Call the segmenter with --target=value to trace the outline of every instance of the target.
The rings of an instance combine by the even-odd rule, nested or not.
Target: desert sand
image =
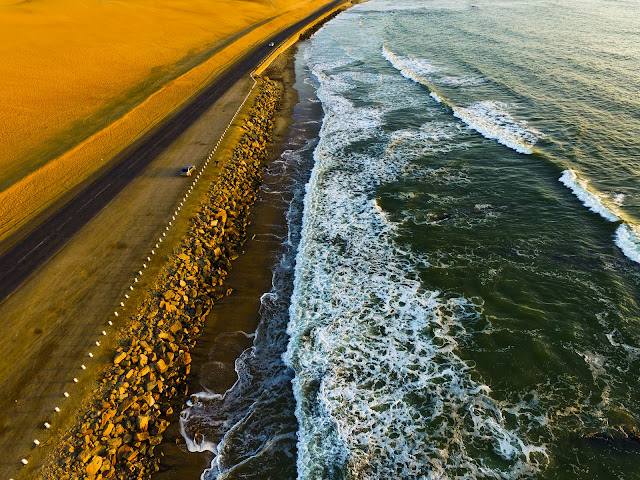
[[[126,146],[149,130],[207,83],[213,76],[243,53],[274,33],[304,17],[327,2],[323,0],[220,1],[140,0],[106,2],[97,0],[38,0],[0,3],[0,96],[3,100],[0,128],[4,135],[0,136],[0,242],[64,195],[102,169]]]

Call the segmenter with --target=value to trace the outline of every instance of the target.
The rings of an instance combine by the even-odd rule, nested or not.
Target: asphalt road
[[[267,45],[272,42],[278,45],[294,33],[324,13],[346,1],[336,0],[267,40],[243,57],[234,65],[220,75],[194,99],[116,160],[113,166],[35,228],[17,243],[0,256],[0,303],[6,299],[45,263],[147,166],[165,150],[217,100],[238,80],[252,71],[274,50]]]

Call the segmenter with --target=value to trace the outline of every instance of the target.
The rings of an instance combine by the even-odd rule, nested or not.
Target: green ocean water
[[[640,219],[640,3],[628,1],[371,1],[350,9],[322,29],[302,53],[314,75],[325,114],[307,194],[301,244],[297,258],[286,361],[295,371],[294,392],[298,401],[298,478],[639,478],[640,443],[631,432],[640,426],[640,296],[640,246],[636,224]]]

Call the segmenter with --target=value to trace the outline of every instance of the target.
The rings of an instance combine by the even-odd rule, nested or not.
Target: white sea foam
[[[624,255],[636,263],[640,263],[640,230],[637,226],[626,223],[622,223],[617,229],[615,233],[615,243],[620,248]]]
[[[444,70],[434,66],[429,61],[395,54],[385,46],[382,49],[382,54],[403,76],[427,87],[432,98],[439,103],[446,105],[450,108],[454,116],[460,119],[470,128],[478,132],[486,138],[494,140],[522,154],[533,154],[533,146],[542,135],[542,133],[528,126],[525,122],[516,120],[509,112],[511,106],[501,102],[491,101],[475,102],[468,106],[462,107],[453,104],[434,88],[434,84],[441,84],[456,85],[452,77],[440,77],[436,74]],[[457,77],[461,80],[457,85],[462,85],[465,77]],[[466,81],[469,87],[472,83],[469,76]]]
[[[614,198],[613,203],[617,206],[621,206],[623,205],[626,198],[626,195],[622,193],[618,193],[620,194],[614,194]]]
[[[318,93],[325,111],[320,141],[314,153],[315,163],[306,191],[303,225],[297,258],[288,332],[290,339],[285,360],[296,372],[293,385],[297,403],[296,414],[299,421],[298,478],[431,478],[474,477],[507,478],[534,472],[545,455],[544,447],[530,444],[516,425],[507,426],[502,414],[502,405],[491,397],[490,388],[472,377],[472,368],[457,355],[457,339],[465,333],[465,324],[478,316],[477,308],[465,298],[446,298],[438,292],[426,289],[419,279],[418,269],[427,266],[428,260],[402,250],[394,240],[394,227],[375,201],[376,186],[402,175],[412,157],[396,154],[407,132],[395,136],[382,131],[382,115],[398,107],[397,97],[376,95],[377,107],[357,106],[342,94],[343,72],[331,74],[322,63],[342,54],[336,46],[315,35],[307,60],[321,84]],[[423,137],[426,148],[435,148],[457,132],[455,128],[440,135],[425,128]]]
[[[456,86],[463,86],[465,87],[482,85],[488,82],[486,78],[471,76],[449,76],[447,77],[442,77],[435,80],[435,83],[443,85]]]
[[[508,112],[509,105],[500,102],[490,101],[474,102],[469,107],[452,107],[455,116],[460,119],[471,128],[487,138],[492,139],[520,153],[527,154],[533,153],[532,149],[541,133],[527,127],[525,123],[516,121]]]
[[[602,197],[589,189],[587,181],[579,178],[574,170],[564,170],[559,180],[559,181],[569,188],[582,203],[593,212],[598,214],[610,222],[615,222],[620,221],[619,216],[614,213],[611,209],[604,205],[601,199]]]
[[[386,59],[405,77],[419,83],[429,86],[429,81],[436,74],[444,70],[434,65],[426,59],[416,59],[405,56],[397,55],[391,51],[386,46],[382,46],[382,56]]]
[[[591,211],[598,214],[610,222],[622,222],[616,230],[614,237],[615,243],[620,249],[626,257],[635,262],[640,264],[640,228],[626,219],[624,222],[621,214],[614,206],[604,204],[605,195],[595,192],[589,188],[587,181],[578,177],[577,173],[573,170],[564,170],[559,181],[569,188],[581,201]],[[622,202],[618,194],[612,202],[615,206]]]

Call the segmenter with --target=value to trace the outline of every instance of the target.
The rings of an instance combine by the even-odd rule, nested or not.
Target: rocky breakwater
[[[169,258],[158,280],[122,334],[122,339],[86,411],[61,441],[53,457],[43,469],[41,477],[49,479],[145,479],[159,469],[159,458],[154,450],[162,441],[174,406],[182,404],[187,394],[186,379],[190,372],[190,353],[214,301],[229,293],[222,283],[240,246],[244,242],[250,208],[255,200],[282,93],[280,85],[266,78],[261,80],[258,92],[250,112],[243,126],[244,132],[217,180],[212,183],[208,196],[193,219],[187,237]]]

